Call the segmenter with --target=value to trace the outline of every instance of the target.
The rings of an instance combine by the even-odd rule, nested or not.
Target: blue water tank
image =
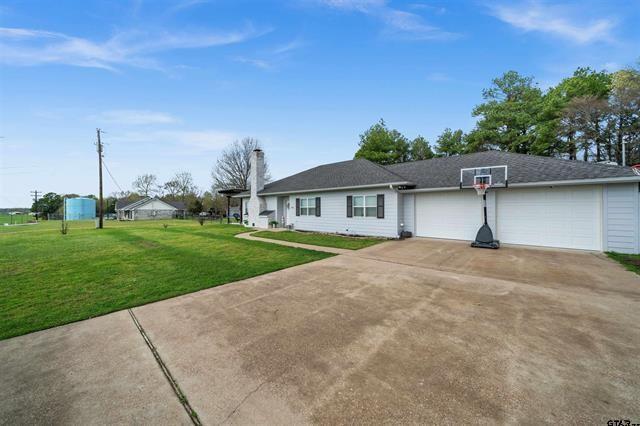
[[[80,197],[76,198],[69,198],[65,199],[65,204],[64,208],[65,216],[65,220],[88,220],[95,219],[96,205],[96,200],[91,198]]]

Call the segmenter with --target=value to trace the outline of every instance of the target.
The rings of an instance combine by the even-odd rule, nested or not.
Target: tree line
[[[360,135],[359,147],[354,158],[365,158],[381,164],[386,164],[427,159],[436,156],[448,156],[490,150],[497,150],[594,162],[606,161],[622,164],[624,150],[627,165],[640,163],[640,68],[627,68],[612,73],[579,67],[571,76],[563,79],[559,84],[544,91],[539,88],[533,77],[522,76],[515,71],[509,71],[492,81],[491,86],[482,92],[483,101],[472,110],[472,116],[478,118],[475,127],[469,132],[447,128],[438,137],[433,146],[421,135],[411,141],[395,129],[389,129],[383,119]]]

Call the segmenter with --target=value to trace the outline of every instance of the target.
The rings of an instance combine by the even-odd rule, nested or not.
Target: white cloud
[[[459,34],[446,31],[426,23],[422,16],[415,13],[405,11],[388,6],[387,0],[317,0],[317,2],[325,6],[340,10],[358,12],[371,16],[384,24],[384,33],[397,38],[413,40],[441,40],[458,38]]]
[[[347,10],[364,12],[368,12],[373,9],[377,8],[386,7],[386,0],[319,0],[319,2],[327,6],[339,9]]]
[[[489,6],[492,15],[506,23],[523,30],[545,33],[570,40],[577,43],[584,44],[599,41],[612,41],[611,32],[615,25],[613,19],[602,18],[591,21],[577,15],[576,11],[567,7],[550,5],[534,2],[529,3]]]
[[[125,125],[139,125],[162,124],[169,124],[178,123],[180,120],[173,116],[167,113],[145,110],[113,110],[109,111],[106,111],[93,118],[103,122],[120,124]]]
[[[87,39],[54,32],[21,28],[0,28],[0,62],[12,65],[35,65],[53,63],[106,69],[114,71],[122,65],[156,69],[161,68],[152,55],[161,52],[170,50],[203,48],[240,43],[264,34],[268,31],[258,31],[250,25],[243,29],[225,32],[212,32],[208,31],[181,33],[164,31],[160,32],[127,31],[118,33],[103,42],[98,42]]]
[[[290,42],[273,47],[273,48],[264,50],[255,56],[254,57],[244,56],[238,56],[233,59],[237,62],[246,64],[265,70],[273,70],[275,69],[289,58],[294,51],[299,49],[306,44],[299,39],[295,39]]]
[[[289,42],[275,47],[271,52],[276,55],[280,55],[288,53],[294,51],[303,47],[305,43],[298,39],[296,39]]]
[[[273,64],[267,60],[263,59],[253,58],[241,56],[233,58],[235,61],[241,63],[248,64],[261,69],[265,70],[269,70],[273,68]]]
[[[119,143],[146,143],[154,145],[162,145],[171,144],[180,146],[182,149],[187,148],[197,152],[202,152],[217,151],[224,148],[235,140],[239,138],[237,134],[231,132],[216,130],[156,130],[145,132],[127,132],[111,136],[110,140]]]

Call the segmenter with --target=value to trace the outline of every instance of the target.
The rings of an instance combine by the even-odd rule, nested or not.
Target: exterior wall
[[[403,229],[412,233],[413,236],[415,236],[415,194],[402,194],[402,207],[403,215],[402,220],[404,225]]]
[[[604,186],[603,195],[603,223],[604,221],[603,231],[604,249],[607,251],[613,251],[623,253],[640,253],[640,202],[639,187],[638,183],[630,183],[628,184],[610,184]]]
[[[379,189],[333,191],[329,192],[317,192],[289,195],[289,208],[287,212],[288,223],[293,225],[294,229],[300,230],[358,235],[379,236],[393,238],[397,238],[399,233],[398,228],[398,193],[388,188],[377,188]],[[346,217],[346,195],[376,195],[385,194],[385,217],[381,219],[373,217]],[[296,200],[300,197],[321,197],[321,216],[296,216],[295,212]]]
[[[133,220],[150,220],[165,219],[169,219],[173,218],[175,214],[175,210],[169,210],[165,209],[161,210],[139,209],[136,209],[133,213],[134,215]]]
[[[160,200],[153,200],[140,206],[135,208],[136,212],[143,210],[176,210],[174,207]]]

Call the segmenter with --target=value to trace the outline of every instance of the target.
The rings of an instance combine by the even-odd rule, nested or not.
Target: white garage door
[[[475,191],[467,190],[463,191],[438,192],[416,195],[416,236],[439,238],[469,240],[474,240],[477,232],[482,223],[481,197],[477,196]]]
[[[519,189],[513,188],[497,191],[497,237],[501,242],[508,243],[568,248],[601,250],[601,186],[577,186],[569,187]]]

